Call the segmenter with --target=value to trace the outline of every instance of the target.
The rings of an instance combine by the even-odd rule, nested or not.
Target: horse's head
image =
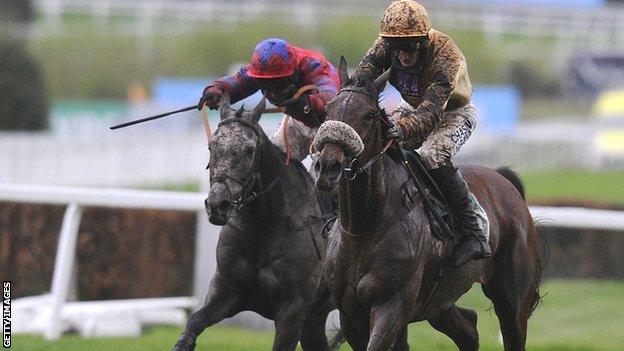
[[[217,225],[224,225],[227,221],[228,217],[232,210],[244,203],[246,197],[250,195],[254,185],[255,177],[260,168],[261,154],[261,145],[264,135],[258,122],[266,106],[265,98],[252,110],[248,111],[243,109],[235,110],[230,107],[230,99],[226,94],[220,102],[220,112],[221,120],[209,145],[210,153],[210,191],[205,203],[210,222]]]
[[[320,152],[320,156],[314,165],[317,176],[316,187],[321,191],[331,191],[336,187],[344,172],[346,167],[351,165],[357,157],[365,156],[368,142],[377,136],[378,128],[383,112],[378,103],[379,95],[384,88],[388,79],[389,70],[374,81],[370,82],[351,82],[347,72],[346,60],[341,56],[339,68],[339,73],[341,81],[341,89],[335,98],[326,105],[326,120],[318,129],[313,146]]]

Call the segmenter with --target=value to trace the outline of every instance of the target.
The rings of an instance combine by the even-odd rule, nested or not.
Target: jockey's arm
[[[457,47],[451,42],[449,42],[436,52],[431,62],[433,73],[432,83],[428,86],[423,95],[422,101],[411,114],[403,113],[396,116],[396,121],[401,127],[406,139],[418,136],[429,134],[441,119],[451,94],[455,88],[461,63],[461,56],[456,54]]]
[[[309,95],[311,109],[313,114],[316,116],[317,120],[321,123],[325,120],[325,105],[336,96],[338,87],[337,89],[336,83],[339,79],[335,70],[331,73],[332,77],[327,74],[320,75],[314,79],[314,84],[318,87],[316,91]]]
[[[435,82],[425,92],[423,100],[419,106],[415,109],[409,109],[405,110],[400,108],[393,112],[392,117],[401,128],[406,139],[429,134],[441,120],[444,109],[443,108],[452,90],[447,82]]]
[[[212,89],[217,88],[223,93],[229,93],[231,103],[235,103],[242,100],[258,91],[260,87],[256,84],[255,80],[247,75],[248,65],[245,65],[237,70],[237,72],[233,75],[223,77],[214,81],[204,89],[204,92],[212,88]]]
[[[351,78],[351,82],[368,81],[372,81],[381,75],[385,71],[390,68],[391,64],[390,50],[382,37],[378,37],[369,49],[359,64]]]
[[[307,94],[307,98],[309,102],[310,111],[309,115],[301,114],[293,115],[293,117],[310,127],[316,127],[325,120],[325,106],[332,98],[336,96],[339,86],[339,78],[336,69],[329,64],[315,58],[311,58],[302,65],[301,73],[303,85],[312,84],[316,87],[311,93]]]

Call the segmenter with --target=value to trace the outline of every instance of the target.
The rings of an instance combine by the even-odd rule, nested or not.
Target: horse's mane
[[[377,101],[377,105],[381,110],[381,102],[385,98],[385,94],[377,93],[377,89],[374,85],[374,80],[368,77],[364,76],[358,76],[355,80],[351,81],[349,85],[345,88],[355,88],[362,89],[368,92],[373,96],[378,95]]]
[[[374,86],[374,80],[368,78],[370,77],[360,76],[350,83],[348,87],[355,88],[357,88],[365,90],[373,95],[376,95],[376,89]]]

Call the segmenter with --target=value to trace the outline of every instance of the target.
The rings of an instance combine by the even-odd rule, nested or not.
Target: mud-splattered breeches
[[[406,102],[402,102],[392,114],[392,116],[403,116],[410,115],[412,121],[416,123],[419,136],[405,141],[405,148],[415,148],[421,157],[425,166],[429,169],[435,169],[448,165],[452,163],[452,159],[457,153],[461,147],[470,137],[476,126],[476,108],[472,102],[462,107],[444,112],[439,122],[435,123],[422,119],[414,115],[415,109]]]

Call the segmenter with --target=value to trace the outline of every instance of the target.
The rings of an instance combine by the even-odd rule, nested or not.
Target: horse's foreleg
[[[301,334],[301,345],[304,351],[329,351],[329,346],[325,332],[325,327],[328,314],[328,311],[321,311],[309,315],[303,327]]]
[[[369,332],[368,327],[358,326],[350,320],[341,312],[340,315],[340,321],[341,329],[344,335],[346,340],[354,351],[364,351],[366,350],[369,338]]]
[[[273,347],[273,351],[286,351],[295,350],[295,349],[300,338],[301,333],[306,317],[306,311],[304,307],[304,303],[300,297],[282,305],[278,310],[274,318],[276,333]]]
[[[454,305],[451,308],[434,318],[428,320],[429,323],[437,330],[450,337],[455,343],[461,351],[466,351],[477,350],[479,346],[478,332],[476,327],[477,321],[477,314],[472,310],[460,308]]]
[[[396,341],[394,346],[393,351],[409,351],[409,345],[407,341],[408,337],[408,330],[407,325],[406,325],[401,332],[398,337]]]
[[[181,334],[176,344],[173,349],[175,351],[190,351],[194,350],[197,336],[203,332],[208,327],[228,317],[232,316],[241,311],[238,306],[239,300],[238,294],[234,291],[224,288],[217,275],[211,282],[210,288],[203,307],[191,315],[186,325],[185,331]]]
[[[383,304],[376,306],[371,309],[370,334],[369,343],[367,349],[369,351],[382,351],[391,350],[400,333],[406,325],[403,313],[403,302],[394,300]]]

